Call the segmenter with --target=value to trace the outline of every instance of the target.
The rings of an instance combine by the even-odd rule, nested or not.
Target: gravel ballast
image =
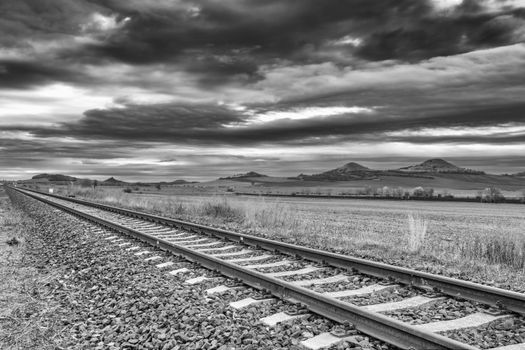
[[[376,304],[396,302],[421,294],[421,291],[416,290],[415,288],[407,287],[394,287],[396,288],[383,290],[371,294],[349,297],[341,298],[341,300],[347,302],[360,306],[372,305]]]
[[[255,261],[251,261],[237,262],[235,263],[241,266],[251,265],[256,264],[264,264],[277,262],[285,260],[290,260],[286,258],[288,256],[280,255],[269,256],[268,258]]]
[[[461,318],[479,311],[478,303],[467,301],[460,301],[453,299],[447,299],[445,300],[441,300],[431,304],[416,308],[397,310],[385,313],[385,315],[389,316],[410,324],[423,324],[440,321],[451,320]]]
[[[378,279],[370,277],[363,275],[349,275],[348,280],[339,282],[329,283],[311,286],[307,287],[319,293],[333,292],[347,290],[352,290],[357,289],[371,285],[377,284]]]
[[[464,329],[441,333],[443,335],[462,342],[477,346],[483,349],[495,348],[500,346],[523,343],[525,342],[525,317],[511,317],[513,318],[504,319],[495,321],[481,327]]]

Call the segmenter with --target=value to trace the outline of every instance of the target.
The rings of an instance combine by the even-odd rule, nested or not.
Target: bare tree
[[[485,202],[494,203],[500,202],[504,200],[505,198],[502,193],[501,190],[493,186],[489,186],[491,187],[486,188],[483,193],[483,198]]]

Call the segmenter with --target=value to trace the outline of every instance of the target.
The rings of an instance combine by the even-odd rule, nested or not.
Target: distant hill
[[[33,180],[46,180],[51,182],[64,181],[77,181],[78,179],[74,177],[60,174],[47,174],[43,173],[45,174],[40,174],[36,175],[31,178]]]
[[[188,181],[184,180],[175,180],[167,183],[170,184],[185,184],[189,183]]]
[[[317,181],[343,181],[348,180],[367,179],[371,179],[376,177],[377,173],[382,171],[373,170],[354,162],[350,162],[340,167],[318,174],[310,175],[306,175],[302,174],[297,177],[302,180]]]
[[[442,159],[431,159],[425,161],[421,164],[405,167],[398,169],[400,171],[412,173],[442,173],[465,174],[477,174],[481,175],[485,174],[484,172],[466,168],[461,168],[453,164]]]
[[[340,173],[356,172],[363,171],[368,171],[372,170],[355,162],[351,162],[346,164],[341,167],[334,169],[333,171]]]
[[[118,180],[113,177],[111,177],[101,182],[100,184],[103,185],[117,186],[124,185],[128,185],[128,183],[123,181]]]
[[[19,183],[38,183],[43,184],[51,182],[55,185],[66,185],[72,182],[82,185],[86,183],[94,184],[95,180],[78,178],[70,176],[59,174],[48,174],[44,173],[33,176],[30,180],[20,180]],[[192,182],[180,179],[169,182],[135,182],[133,183],[120,180],[113,177],[111,177],[103,181],[97,181],[98,184],[104,186],[129,186],[133,185],[138,186],[152,186],[157,184],[168,185],[173,185],[190,184],[199,183],[194,181]]]
[[[175,180],[170,182],[165,183],[169,185],[174,185],[187,184],[198,183],[197,181],[193,181],[191,182],[186,180],[180,179],[179,180]]]
[[[224,177],[218,179],[220,180],[238,180],[255,178],[269,177],[266,175],[251,171],[248,172],[243,174],[238,174],[228,177]]]

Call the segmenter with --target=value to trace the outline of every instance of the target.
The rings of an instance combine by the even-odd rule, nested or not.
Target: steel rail
[[[246,284],[255,288],[269,291],[276,297],[304,304],[311,311],[340,323],[348,321],[354,324],[359,331],[403,349],[458,349],[473,350],[477,348],[431,332],[423,331],[407,324],[374,312],[367,311],[351,304],[342,302],[315,292],[243,267],[184,247],[148,234],[140,232],[67,206],[19,189],[13,189],[18,192],[81,218],[147,243],[160,249],[185,258],[229,277],[240,279]]]
[[[216,228],[180,220],[163,217],[139,212],[73,198],[44,193],[39,191],[29,190],[33,192],[113,212],[195,232],[217,237],[224,239],[291,255],[298,255],[306,259],[327,264],[347,270],[354,269],[364,274],[382,278],[392,278],[399,283],[424,288],[436,288],[444,294],[479,302],[489,305],[501,307],[513,312],[525,315],[525,294],[466,281],[373,261],[282,242]]]

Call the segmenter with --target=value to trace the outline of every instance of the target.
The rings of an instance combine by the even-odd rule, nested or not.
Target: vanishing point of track
[[[192,261],[262,291],[266,294],[291,301],[299,305],[298,309],[282,317],[301,317],[307,310],[341,323],[350,322],[359,331],[404,349],[478,349],[436,333],[440,331],[454,329],[454,322],[444,322],[437,326],[412,325],[384,315],[378,312],[403,307],[415,307],[432,302],[432,299],[457,298],[470,300],[492,306],[485,311],[470,316],[473,325],[486,323],[499,318],[510,317],[511,313],[525,315],[525,294],[510,291],[409,269],[247,235],[173,219],[166,218],[81,200],[16,188],[9,188],[74,215]],[[339,299],[343,297],[362,295],[395,286],[404,285],[420,288],[422,294],[411,298],[412,303],[387,303],[369,307],[361,307]],[[377,284],[357,290],[343,290],[322,293],[311,289],[313,286],[343,281],[356,274],[363,274],[382,280]],[[296,258],[317,263],[317,266],[309,265],[294,271],[264,272],[264,269],[293,264]],[[307,275],[321,270],[328,271],[328,277],[301,280],[300,275]],[[496,349],[525,349],[525,343]],[[293,258],[276,260],[278,253]],[[338,336],[346,337],[351,333],[343,333]],[[459,321],[455,327],[463,327]],[[285,279],[294,275],[299,278]]]

